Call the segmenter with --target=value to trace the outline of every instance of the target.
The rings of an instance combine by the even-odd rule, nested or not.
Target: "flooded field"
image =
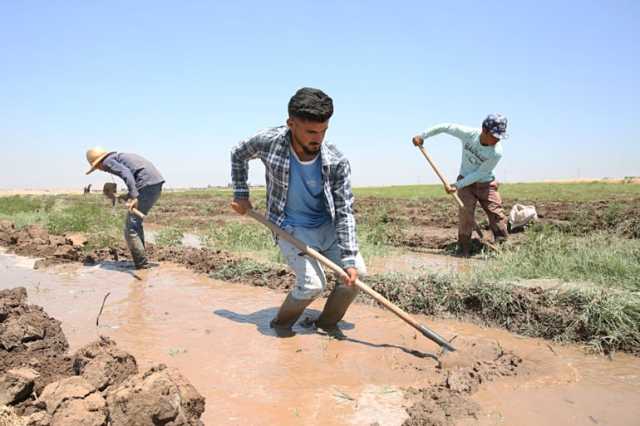
[[[632,424],[640,415],[640,359],[620,353],[611,358],[586,354],[581,348],[556,345],[543,340],[522,338],[504,331],[459,322],[420,318],[423,322],[454,342],[460,351],[442,355],[435,346],[385,310],[358,304],[353,306],[341,326],[348,338],[341,341],[296,325],[294,338],[278,339],[268,325],[282,299],[282,294],[268,289],[216,281],[169,262],[149,271],[134,272],[113,261],[86,268],[73,263],[34,271],[32,259],[5,254],[0,255],[0,288],[26,287],[30,303],[42,306],[48,314],[60,320],[72,351],[103,335],[113,338],[119,347],[135,356],[141,369],[160,362],[177,368],[206,399],[205,424],[397,424],[445,419],[462,424]],[[318,300],[307,311],[308,315],[317,314],[324,301]],[[95,322],[105,294],[109,294],[97,328]],[[433,404],[434,389],[440,389],[437,404]]]

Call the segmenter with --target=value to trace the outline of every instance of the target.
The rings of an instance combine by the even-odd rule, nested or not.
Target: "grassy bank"
[[[600,287],[624,289],[632,291],[640,291],[640,240],[624,238],[618,235],[604,232],[597,232],[581,237],[569,235],[549,227],[539,227],[529,231],[524,240],[515,245],[508,245],[497,255],[489,259],[487,263],[475,273],[486,282],[497,282],[518,279],[555,279],[567,281],[590,283]]]
[[[122,231],[124,223],[124,214],[121,208],[113,209],[105,205],[105,201],[100,197],[91,194],[90,196],[22,196],[0,197],[0,219],[10,220],[19,228],[35,224],[39,225],[47,229],[50,233],[60,235],[71,232],[81,232],[87,234],[89,241],[89,248],[98,248],[109,247],[122,238]]]
[[[565,290],[545,290],[524,288],[505,283],[491,283],[479,278],[469,281],[461,281],[451,276],[426,275],[384,274],[368,277],[367,282],[392,301],[410,312],[432,315],[448,314],[462,318],[470,317],[487,324],[499,326],[526,336],[545,338],[563,342],[581,342],[598,351],[622,350],[640,354],[640,295],[636,292],[591,288],[576,288]]]

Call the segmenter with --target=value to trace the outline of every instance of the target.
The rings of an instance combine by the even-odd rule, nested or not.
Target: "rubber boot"
[[[279,337],[290,337],[294,335],[292,328],[295,323],[303,313],[305,309],[312,301],[312,299],[306,300],[297,299],[289,293],[280,308],[275,318],[270,322],[270,326],[274,329]]]
[[[467,236],[459,235],[458,240],[458,254],[463,257],[470,257],[471,251],[471,235]]]
[[[500,224],[494,229],[492,229],[493,234],[495,243],[500,244],[505,243],[508,238],[508,231],[505,225],[504,224]]]
[[[135,231],[129,228],[125,233],[125,239],[128,247],[131,253],[134,264],[137,269],[145,269],[148,265],[148,261],[146,256],[146,252],[144,244],[141,239]]]
[[[349,306],[358,295],[359,289],[355,286],[348,286],[341,284],[337,284],[329,296],[322,312],[316,322],[316,326],[322,329],[332,336],[340,338],[345,337],[339,329],[337,324],[344,316]]]

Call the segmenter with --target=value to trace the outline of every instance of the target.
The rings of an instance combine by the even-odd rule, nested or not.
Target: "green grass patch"
[[[234,281],[241,277],[254,276],[258,276],[272,272],[272,267],[266,264],[250,259],[241,259],[237,261],[226,265],[210,274],[212,278],[223,280]]]
[[[200,200],[204,201],[214,199],[227,199],[230,203],[233,198],[233,193],[231,189],[213,188],[209,188],[205,189],[173,190],[164,190],[161,198],[158,204],[163,203],[170,203],[183,201],[187,202]],[[264,187],[258,188],[250,188],[252,201],[265,198],[266,191]]]
[[[240,252],[253,251],[274,251],[277,249],[274,243],[271,232],[265,227],[259,224],[249,224],[232,222],[228,222],[221,226],[211,226],[207,231],[204,236],[205,245],[213,249],[222,249]]]
[[[499,189],[503,198],[508,199],[523,199],[535,201],[588,201],[622,199],[626,199],[640,197],[640,185],[636,184],[612,183],[608,183],[601,181],[593,181],[595,182],[577,183],[527,183],[501,184]]]
[[[68,197],[57,204],[48,215],[47,226],[49,233],[60,235],[70,232],[79,232],[87,234],[88,242],[86,250],[111,247],[122,241],[124,222],[126,215],[122,210],[115,210],[104,205],[101,199],[95,198]]]
[[[114,211],[104,203],[103,197],[93,196],[12,196],[10,197],[0,197],[0,218],[10,220],[19,228],[34,224],[45,227],[52,234],[60,235],[71,232],[79,232],[86,233],[88,237],[88,249],[109,247],[121,240],[125,214],[121,211]]]
[[[155,240],[155,244],[162,246],[181,246],[183,237],[183,232],[179,229],[171,227],[160,229],[160,231],[157,234]]]
[[[353,191],[356,198],[361,197],[390,198],[413,199],[422,199],[426,198],[435,199],[444,199],[450,197],[443,189],[443,185],[403,185],[401,186],[367,187],[354,188]]]
[[[21,213],[32,213],[37,211],[46,212],[51,209],[55,201],[53,197],[37,196],[10,196],[6,197],[0,197],[0,215],[11,216]]]
[[[603,232],[598,232],[582,237],[571,236],[545,227],[531,230],[527,233],[526,239],[516,245],[505,247],[501,253],[489,260],[487,264],[475,273],[489,281],[500,281],[518,279],[554,278],[566,281],[588,282],[607,287],[623,288],[636,291],[640,290],[640,240],[627,239]]]
[[[117,219],[106,207],[95,204],[73,203],[49,214],[48,227],[49,232],[59,235],[69,232],[88,232],[99,226],[107,227],[116,223]]]
[[[36,224],[46,228],[49,215],[47,212],[39,210],[36,211],[24,212],[20,212],[10,215],[0,214],[0,219],[4,220],[8,220],[14,223],[14,226],[18,229],[20,229],[27,226]]]
[[[404,221],[390,214],[387,209],[382,208],[377,210],[372,214],[366,217],[366,220],[362,220],[357,226],[359,249],[365,259],[375,256],[387,256],[398,251],[393,246],[393,241],[401,234],[402,229],[405,225]]]
[[[38,224],[42,226],[46,226],[49,218],[49,211],[53,208],[55,201],[54,197],[36,196],[11,196],[7,197],[0,197],[0,219],[12,221],[17,228],[22,228],[34,224]]]

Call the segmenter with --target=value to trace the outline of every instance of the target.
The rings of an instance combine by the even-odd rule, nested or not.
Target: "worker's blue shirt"
[[[289,182],[287,194],[287,199],[285,207],[285,218],[284,225],[290,225],[296,227],[315,228],[331,221],[331,216],[325,202],[322,175],[322,163],[318,154],[312,161],[301,161],[297,156],[294,150],[290,148],[290,165]]]

